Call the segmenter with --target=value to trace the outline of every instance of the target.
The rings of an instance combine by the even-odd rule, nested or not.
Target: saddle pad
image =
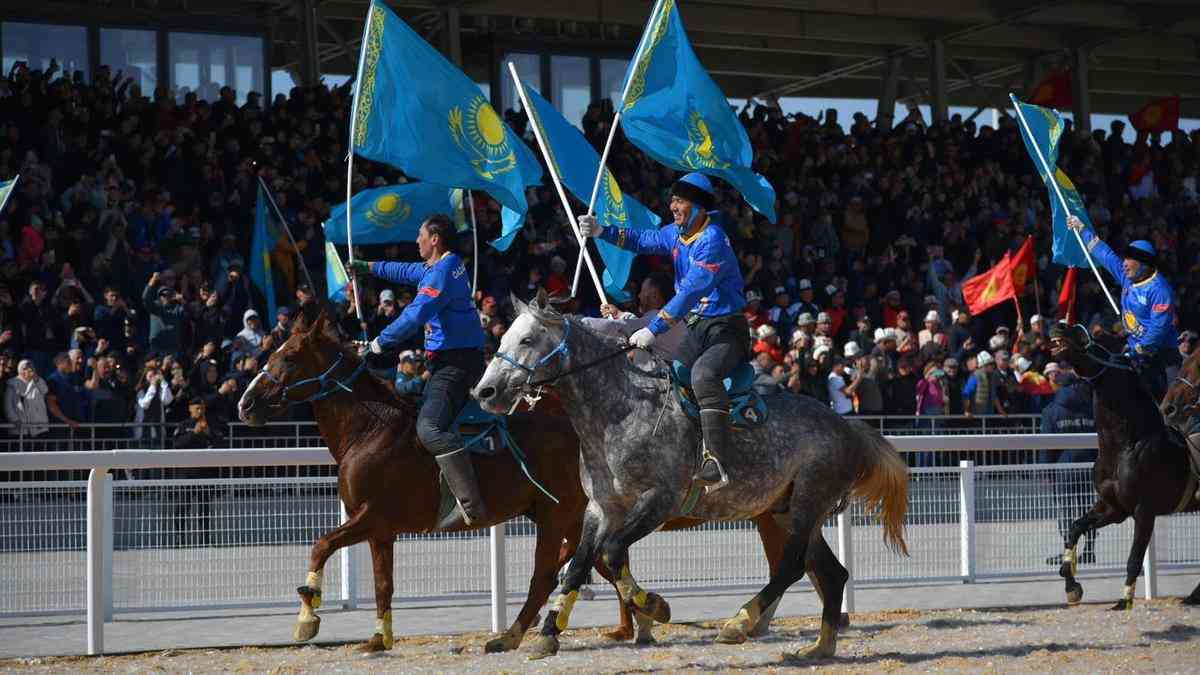
[[[500,430],[506,427],[506,418],[485,412],[474,399],[469,399],[451,427],[462,436],[469,453],[481,455],[493,455],[506,448],[505,435]]]
[[[748,363],[740,363],[730,377],[724,379],[723,383],[726,391],[732,394],[746,393],[752,389],[755,376],[753,367]],[[691,370],[681,362],[677,360],[671,363],[671,373],[676,385],[691,389]]]

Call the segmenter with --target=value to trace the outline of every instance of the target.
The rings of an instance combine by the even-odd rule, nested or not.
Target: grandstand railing
[[[0,616],[87,613],[88,653],[103,653],[103,624],[117,613],[294,605],[312,541],[344,520],[333,477],[293,475],[273,478],[135,478],[142,471],[205,467],[330,467],[331,459],[323,448],[243,449],[206,450],[129,450],[0,454],[0,471],[89,471],[87,481],[0,482]],[[825,523],[824,533],[852,574],[845,598],[847,611],[854,611],[854,585],[1053,576],[1057,571],[1044,560],[1062,550],[1061,525],[1084,512],[1093,500],[1089,463],[981,466],[967,458],[954,465],[913,469],[906,529],[911,558],[898,558],[884,548],[879,527],[857,503]],[[534,526],[522,518],[485,532],[398,536],[396,603],[492,598],[493,628],[507,628],[506,599],[523,597],[532,570]],[[656,533],[631,549],[633,570],[646,588],[673,590],[754,589],[765,583],[768,571],[753,526],[746,522],[712,523],[686,532]],[[988,451],[1095,449],[1094,434],[984,436],[910,436],[890,438],[904,452],[959,456]],[[1145,594],[1154,596],[1159,569],[1200,566],[1196,515],[1178,515],[1161,519],[1146,564]],[[325,601],[348,608],[372,602],[371,566],[365,545],[339,551],[326,566]],[[1121,573],[1133,532],[1128,523],[1103,530],[1096,542],[1097,563],[1083,567],[1086,575]],[[113,481],[110,472],[133,469],[135,479]]]

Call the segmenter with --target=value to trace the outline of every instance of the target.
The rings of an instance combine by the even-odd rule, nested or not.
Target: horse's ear
[[[534,299],[534,305],[536,310],[540,311],[544,311],[550,308],[549,296],[544,287],[539,287],[538,293]]]
[[[311,335],[316,335],[324,332],[330,327],[330,321],[328,312],[323,307],[311,322],[311,323],[307,332]]]
[[[514,293],[510,292],[510,300],[515,310],[517,315],[523,314],[529,311],[529,306],[525,303]]]

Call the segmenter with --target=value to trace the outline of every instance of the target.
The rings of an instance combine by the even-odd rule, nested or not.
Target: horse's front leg
[[[1076,580],[1077,568],[1076,548],[1079,540],[1086,532],[1111,524],[1123,521],[1127,516],[1101,499],[1095,503],[1089,512],[1072,523],[1068,533],[1059,573],[1065,581],[1065,592],[1069,604],[1077,604],[1083,599],[1083,586]]]
[[[338,549],[361,542],[369,536],[370,508],[364,504],[357,509],[346,522],[317,540],[311,549],[309,570],[303,585],[296,589],[302,601],[293,638],[298,641],[307,641],[316,636],[319,630],[320,618],[314,611],[321,606],[321,592],[324,566],[329,557]]]
[[[1137,577],[1141,575],[1145,553],[1153,534],[1156,516],[1143,506],[1139,506],[1136,510],[1134,516],[1134,536],[1127,563],[1127,573],[1122,598],[1110,610],[1128,610],[1133,608]]]
[[[374,652],[392,649],[394,642],[392,623],[391,602],[394,585],[393,575],[394,537],[390,535],[369,540],[373,564],[373,573],[377,616],[376,629],[370,640],[360,648],[365,652]]]
[[[669,491],[656,487],[643,493],[627,515],[620,528],[601,544],[601,561],[617,575],[616,585],[621,598],[638,616],[662,623],[669,623],[671,613],[669,605],[659,594],[643,590],[633,577],[628,562],[628,551],[630,546],[653,532],[665,522],[675,504]],[[639,621],[638,644],[647,644],[654,641],[648,630],[649,625]]]
[[[596,556],[600,540],[604,536],[603,525],[606,521],[596,502],[590,502],[585,513],[579,543],[572,557],[561,586],[560,594],[556,599],[547,615],[537,639],[531,643],[529,659],[534,660],[556,655],[559,648],[558,635],[567,629],[571,612],[578,597],[578,591],[583,584]]]

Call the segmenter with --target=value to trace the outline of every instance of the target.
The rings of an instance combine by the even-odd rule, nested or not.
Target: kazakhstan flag
[[[1027,152],[1042,177],[1048,191],[1052,212],[1053,231],[1052,244],[1053,261],[1064,266],[1085,268],[1089,267],[1086,256],[1075,236],[1067,226],[1067,215],[1075,215],[1090,228],[1092,227],[1084,202],[1069,177],[1057,166],[1060,142],[1064,127],[1061,115],[1055,110],[1021,102],[1010,94],[1010,98],[1029,127],[1019,124]],[[1054,178],[1069,208],[1069,213],[1065,212],[1044,167],[1038,157],[1039,150],[1047,165],[1055,171]]]
[[[455,205],[452,200],[453,188],[426,182],[417,182],[366,190],[354,195],[350,202],[351,218],[353,225],[353,240],[356,245],[384,244],[415,241],[421,224],[431,215],[438,213],[452,215]],[[346,245],[346,202],[333,207],[325,226],[326,239],[336,244]]]
[[[327,293],[328,298],[335,302],[345,300],[347,296],[345,290],[350,283],[348,274],[340,259],[340,256],[334,244],[327,240],[325,244],[326,275]]]
[[[771,221],[775,221],[775,191],[767,180],[752,170],[753,152],[747,134],[721,91],[702,66],[690,45],[674,0],[660,0],[659,10],[648,23],[640,51],[626,73],[627,93],[621,109],[621,123],[627,138],[657,161],[680,171],[695,171],[723,179],[735,187],[752,207]]]
[[[261,184],[258,191],[255,215],[255,220],[248,272],[252,281],[263,295],[267,306],[267,320],[263,321],[264,326],[276,319],[276,299],[270,253],[275,246],[279,235],[278,227],[273,223],[273,217]]]
[[[580,132],[552,105],[531,88],[524,88],[531,106],[531,122],[538,126],[550,152],[551,158],[566,188],[577,198],[586,204],[590,199],[600,162],[599,155]],[[593,213],[602,225],[638,229],[655,229],[660,223],[660,218],[635,199],[623,195],[614,176],[605,168]],[[606,293],[618,297],[625,297],[624,288],[635,255],[597,237],[596,242],[605,266],[603,281]]]
[[[504,123],[477,86],[381,3],[372,1],[364,30],[351,123],[352,150],[361,156],[398,167],[411,176],[443,185],[487,191],[512,213],[505,213],[502,240],[519,228],[527,209],[524,187],[540,184],[542,169],[530,149]]]

